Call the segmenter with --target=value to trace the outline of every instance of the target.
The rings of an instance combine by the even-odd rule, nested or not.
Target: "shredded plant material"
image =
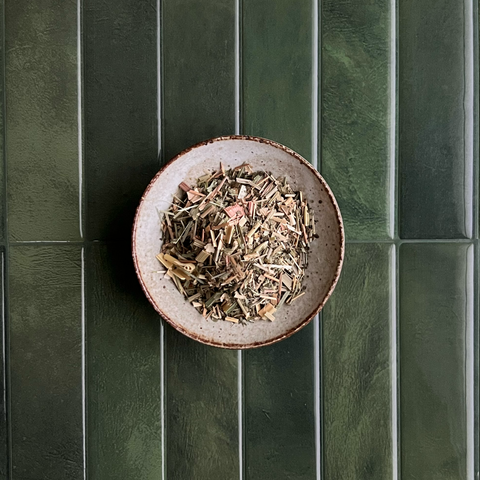
[[[198,178],[196,187],[191,187],[183,181],[179,186],[182,192],[182,198],[175,195],[170,210],[158,212],[163,214],[162,228],[163,242],[160,253],[156,257],[166,269],[166,276],[170,277],[179,291],[206,319],[227,321],[236,324],[261,320],[275,321],[275,312],[285,304],[290,304],[306,293],[302,283],[307,265],[309,245],[316,237],[314,213],[308,206],[302,192],[294,192],[285,178],[276,178],[266,172],[254,172],[249,164],[244,164],[228,171],[221,164],[219,171]]]

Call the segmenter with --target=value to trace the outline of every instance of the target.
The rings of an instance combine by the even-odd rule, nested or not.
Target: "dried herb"
[[[306,293],[302,283],[307,265],[310,242],[316,237],[314,213],[309,207],[302,191],[294,192],[285,178],[276,178],[267,172],[254,172],[250,165],[245,164],[227,171],[221,164],[219,171],[201,176],[193,188],[184,181],[179,185],[180,195],[174,195],[172,204],[168,211],[163,211],[162,231],[163,243],[157,258],[166,269],[165,276],[173,281],[180,292],[205,318],[215,321],[222,320],[234,323],[245,323],[262,319],[274,321],[276,311],[285,304],[290,304]]]

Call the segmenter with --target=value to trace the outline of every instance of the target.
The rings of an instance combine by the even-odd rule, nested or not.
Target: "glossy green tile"
[[[6,136],[9,230],[9,238],[13,240],[78,240],[80,236],[80,206],[78,112],[77,67],[77,3],[58,0],[17,0],[5,4],[5,30],[6,95],[8,104],[5,121],[8,126]]]
[[[243,133],[271,138],[293,148],[310,161],[314,161],[312,108],[313,82],[313,4],[282,0],[271,4],[247,0],[242,3],[242,101]],[[315,478],[316,471],[314,365],[314,330],[312,324],[291,338],[274,346],[244,352],[245,479],[259,479],[295,478],[302,479]]]
[[[312,323],[290,338],[275,345],[245,352],[244,358],[245,444],[245,478],[249,480],[294,478],[299,480],[316,479],[315,425],[313,372],[314,366],[314,329]]]
[[[323,312],[322,376],[323,382],[323,452],[325,478],[332,480],[386,480],[396,478],[393,474],[395,466],[393,455],[395,431],[392,425],[392,366],[391,341],[393,324],[391,307],[394,286],[392,282],[392,263],[394,247],[383,244],[351,244],[347,246],[345,262],[340,280],[332,297],[326,305]]]
[[[362,2],[351,0],[324,0],[321,10],[321,170],[336,196],[342,212],[348,239],[365,240],[389,238],[392,234],[392,208],[394,155],[392,142],[394,125],[392,107],[394,95],[392,78],[395,61],[392,34],[392,23],[394,3],[377,0]]]
[[[472,12],[471,1],[441,0],[424,1],[406,0],[399,3],[399,125],[398,154],[399,158],[400,234],[402,238],[464,238],[472,235],[473,121],[473,31],[470,26]]]
[[[8,468],[7,421],[7,401],[6,366],[6,359],[5,336],[6,332],[5,299],[5,281],[4,277],[5,273],[5,252],[3,248],[0,251],[0,290],[2,293],[0,309],[1,307],[0,322],[0,336],[1,342],[0,346],[1,358],[0,383],[0,480],[7,480]]]
[[[163,85],[163,103],[164,159],[168,160],[184,149],[197,142],[221,135],[235,134],[235,0],[219,0],[203,2],[192,0],[165,0],[162,5]]]
[[[242,4],[242,103],[243,133],[271,138],[296,150],[310,161],[315,161],[313,143],[317,139],[313,129],[313,37],[313,3],[282,0],[271,3],[246,0]],[[314,329],[312,324],[293,337],[276,345],[244,352],[244,426],[245,478],[249,480],[286,478],[305,479],[315,478],[316,472],[314,365]]]
[[[127,479],[160,479],[162,469],[160,343],[160,318],[146,300],[136,278],[132,263],[118,259],[128,257],[129,246],[109,245],[94,245],[87,248],[86,268],[87,274],[86,287],[87,303],[86,307],[88,414],[88,472],[90,480]]]
[[[400,351],[400,402],[401,480],[420,480],[473,479],[473,437],[470,430],[474,418],[469,416],[473,410],[472,376],[473,366],[473,246],[462,244],[406,244],[400,248],[400,307],[399,331]]]
[[[11,435],[10,439],[12,479],[65,480],[84,480],[84,454],[82,388],[82,285],[81,248],[77,246],[50,246],[25,246],[11,247],[9,255],[9,285],[8,289],[9,327],[9,363],[11,403],[10,407]]]
[[[213,478],[233,480],[239,478],[238,439],[237,352],[206,346],[185,337],[167,326],[166,367],[166,409],[167,421],[166,425],[167,443],[166,459],[167,463],[166,476],[176,480],[209,480]]]
[[[157,1],[115,0],[96,1],[85,0],[83,21],[84,37],[84,103],[86,204],[87,211],[86,228],[88,240],[129,238],[135,208],[146,186],[159,168],[158,154],[157,111]]]
[[[243,122],[243,133],[260,136],[276,140],[294,149],[312,162],[312,37],[313,13],[312,2],[297,2],[290,0],[278,0],[274,2],[260,2],[253,0],[244,0],[242,6],[242,34]]]
[[[168,159],[193,143],[217,135],[234,133],[235,123],[235,0],[218,0],[214,2],[197,2],[193,0],[165,0],[162,5],[163,97],[163,140],[164,158]],[[205,346],[188,339],[171,328],[165,329],[166,419],[166,476],[180,480],[209,480],[213,477],[232,480],[238,479],[239,465],[237,383],[237,353]]]
[[[0,3],[0,37],[1,41],[0,46],[0,64],[3,68],[0,72],[0,200],[0,242],[5,242],[5,204],[4,199],[5,191],[4,187],[5,163],[5,101],[5,76],[4,72],[5,60],[5,50],[4,46],[5,32],[5,2],[2,0]]]

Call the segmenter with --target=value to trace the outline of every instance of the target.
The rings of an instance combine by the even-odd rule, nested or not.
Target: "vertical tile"
[[[5,42],[5,1],[3,0],[0,3],[0,69],[1,67],[0,76],[0,199],[2,199],[0,203],[0,242],[4,243],[5,239],[5,206],[4,197],[5,193],[4,189],[5,161],[5,84]]]
[[[393,479],[393,443],[396,433],[392,427],[392,370],[391,343],[393,323],[391,307],[392,289],[392,263],[393,247],[385,244],[349,244],[347,248],[344,266],[340,280],[332,297],[324,308],[323,319],[323,401],[324,475],[331,480],[356,480],[360,479],[379,480]]]
[[[184,149],[197,142],[217,136],[233,134],[235,127],[235,0],[220,0],[201,2],[190,0],[164,0],[163,5],[163,91],[164,126],[165,144],[164,158],[168,160]]]
[[[480,264],[479,245],[477,241],[475,252],[476,281],[475,302],[475,309],[474,324],[472,330],[471,342],[473,343],[474,358],[473,369],[473,381],[470,382],[470,389],[473,389],[474,408],[472,412],[473,416],[473,421],[468,422],[473,432],[474,442],[473,440],[474,456],[474,469],[478,478],[480,475],[480,323],[479,321],[480,313],[479,309],[480,305],[480,289],[478,273],[480,270]]]
[[[290,0],[278,0],[274,2],[260,2],[253,0],[243,0],[243,47],[242,60],[243,82],[243,107],[244,133],[273,139],[279,141],[296,150],[308,159],[312,160],[311,146],[312,142],[312,35],[313,15],[312,2],[297,2]]]
[[[5,121],[9,124],[6,139],[9,218],[9,237],[13,240],[78,240],[80,236],[79,203],[80,205],[77,76],[77,3],[58,0],[19,0],[6,3],[5,14],[6,29],[5,33],[6,91],[8,102]]]
[[[88,471],[90,480],[103,480],[124,478],[161,479],[162,461],[161,424],[160,349],[160,318],[146,300],[141,290],[130,262],[118,262],[119,258],[126,257],[128,248],[95,244],[87,248],[86,270],[87,274],[86,287],[87,297],[86,320],[87,344],[88,428]]]
[[[235,126],[235,59],[234,54],[235,0],[200,2],[189,0],[165,0],[162,7],[163,77],[163,111],[164,153],[166,160],[193,143],[214,136],[233,133]],[[233,480],[238,477],[239,466],[238,451],[237,353],[206,346],[192,341],[170,328],[165,329],[166,420],[166,477],[181,480],[210,480],[213,476]]]
[[[473,49],[472,0],[430,0],[421,2],[406,0],[399,3],[399,142],[400,234],[402,238],[461,238],[470,237],[472,233],[473,129]]]
[[[473,341],[471,333],[473,318],[473,247],[465,244],[404,244],[400,250],[400,392],[401,462],[402,480],[445,479],[473,479],[473,438],[470,438],[469,413],[473,408],[473,401],[468,393],[469,373],[473,367]]]
[[[359,2],[354,0],[326,0],[322,3],[321,20],[321,136],[322,172],[335,194],[340,206],[345,224],[347,238],[359,240],[383,239],[391,237],[393,219],[391,213],[393,189],[394,147],[393,143],[394,115],[392,100],[395,94],[392,80],[395,64],[395,53],[392,22],[394,3],[376,0]]]
[[[0,250],[0,290],[1,294],[0,301],[0,323],[0,351],[1,359],[0,382],[0,479],[6,479],[8,474],[7,425],[7,395],[6,372],[6,345],[5,340],[6,336],[5,295],[5,251],[2,247]]]
[[[276,345],[245,352],[244,360],[245,386],[245,478],[249,480],[289,478],[308,480],[316,478],[315,427],[313,376],[314,362],[313,354],[314,332],[313,323],[290,338]]]
[[[242,109],[244,124],[244,133],[268,137],[294,148],[309,160],[315,162],[313,144],[317,139],[313,127],[313,38],[314,12],[312,3],[281,0],[273,3],[245,0],[243,4],[242,25],[243,46],[242,59]],[[293,337],[276,345],[244,352],[245,478],[249,480],[286,478],[307,479],[315,478],[316,466],[314,366],[314,329],[312,324]]]
[[[86,227],[88,240],[129,238],[135,208],[145,188],[158,169],[157,98],[157,1],[115,0],[96,1],[85,0],[83,24],[84,32],[84,99],[86,202],[87,212]]]
[[[182,480],[208,480],[212,478],[235,480],[238,476],[239,467],[238,450],[237,353],[203,345],[191,340],[167,327],[166,332],[167,339],[166,354],[166,391],[167,477]]]
[[[9,275],[9,336],[10,340],[9,361],[11,392],[11,466],[13,479],[34,478],[40,480],[82,480],[84,476],[82,383],[82,340],[81,249],[77,246],[58,246],[23,246],[10,248]]]

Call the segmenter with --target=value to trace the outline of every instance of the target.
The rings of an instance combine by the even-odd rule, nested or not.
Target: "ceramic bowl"
[[[274,343],[290,336],[309,323],[322,308],[334,289],[340,274],[344,252],[344,231],[340,212],[336,201],[328,185],[315,169],[298,154],[290,149],[273,141],[255,137],[239,136],[228,136],[205,141],[186,150],[173,159],[160,170],[150,183],[139,204],[134,221],[132,245],[136,272],[146,296],[159,314],[178,331],[196,340],[209,345],[234,349],[243,349],[257,347]],[[188,184],[195,184],[196,179],[208,172],[218,170],[221,161],[228,168],[233,168],[245,162],[250,164],[254,170],[267,170],[277,177],[285,176],[294,190],[302,190],[310,208],[315,212],[317,238],[310,245],[311,249],[304,282],[307,293],[289,306],[285,305],[275,314],[275,322],[259,321],[245,325],[219,321],[206,320],[184,298],[177,290],[172,281],[157,272],[161,267],[155,256],[161,251],[161,215],[157,211],[169,209],[173,195],[181,193],[178,186],[183,180]]]

